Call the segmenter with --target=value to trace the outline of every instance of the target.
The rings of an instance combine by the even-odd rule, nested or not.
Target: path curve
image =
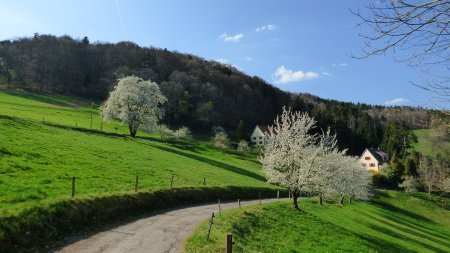
[[[120,253],[125,252],[129,253],[134,252],[143,252],[168,253],[183,252],[184,241],[194,230],[198,224],[210,217],[212,212],[218,213],[218,204],[216,203],[188,207],[166,211],[122,225],[116,226],[65,246],[55,251],[67,253],[78,252],[86,253],[115,252]],[[238,207],[237,201],[222,203],[221,207],[222,210]],[[251,201],[242,201],[241,205],[259,204],[259,200],[253,200]],[[265,199],[261,202],[269,202],[276,201],[276,199]]]

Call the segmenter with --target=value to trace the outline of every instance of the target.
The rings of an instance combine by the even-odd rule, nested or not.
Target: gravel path
[[[161,253],[166,252],[171,253],[184,251],[184,240],[191,234],[198,224],[209,218],[212,212],[218,213],[218,204],[205,204],[167,211],[160,213],[103,231],[86,238],[78,240],[55,251],[56,252],[87,252],[91,253],[104,252],[118,252],[122,253],[141,252],[150,252]],[[237,202],[221,203],[222,210],[238,207]],[[241,205],[246,205],[257,204],[259,200],[242,201]],[[267,202],[276,201],[276,199],[266,199],[261,202]]]

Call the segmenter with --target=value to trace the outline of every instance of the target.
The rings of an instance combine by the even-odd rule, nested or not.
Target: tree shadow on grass
[[[431,196],[427,195],[421,193],[415,192],[417,193],[410,193],[412,196],[420,199],[424,201],[430,202],[434,204],[438,205],[444,209],[448,211],[450,211],[450,200],[449,196],[441,195],[443,196],[429,195]]]
[[[3,92],[14,96],[37,101],[45,103],[59,106],[70,107],[79,107],[78,103],[81,103],[81,101],[77,101],[74,99],[66,97],[51,95],[43,93],[31,92],[27,91],[9,90],[3,90]],[[89,104],[85,101],[83,101],[85,105]]]
[[[436,224],[433,221],[423,216],[406,210],[395,206],[391,204],[384,202],[385,201],[375,199],[371,201],[374,205],[382,209],[388,210],[396,214],[400,214],[404,216],[410,217],[419,221],[427,222],[429,223]]]
[[[236,173],[253,178],[259,181],[266,182],[266,181],[265,177],[238,167],[221,162],[204,157],[195,154],[183,152],[183,151],[175,149],[176,148],[164,147],[145,143],[141,143],[141,144],[149,146],[168,152],[172,153],[192,159],[205,163]]]
[[[446,246],[447,250],[433,246],[421,241],[416,240],[410,237],[406,236],[386,227],[383,227],[378,225],[366,223],[362,223],[366,226],[374,230],[385,234],[409,243],[414,244],[421,247],[434,252],[440,252],[445,253],[449,251],[450,249]],[[395,251],[397,252],[406,252],[404,251]],[[440,244],[440,245],[445,247],[445,245]]]
[[[411,250],[406,249],[400,245],[393,243],[392,242],[378,237],[371,234],[360,234],[353,232],[349,232],[358,237],[365,242],[368,247],[375,250],[375,252],[397,252],[395,253],[404,252],[416,252]]]
[[[385,219],[381,219],[373,215],[366,213],[365,215],[371,219],[376,221],[382,224],[386,224],[389,227],[395,228],[395,229],[414,236],[438,243],[450,249],[450,243],[447,243],[450,239],[444,235],[438,234],[431,230],[427,229],[423,229],[414,224],[404,222],[397,218],[392,216],[387,217],[388,215],[385,216]]]

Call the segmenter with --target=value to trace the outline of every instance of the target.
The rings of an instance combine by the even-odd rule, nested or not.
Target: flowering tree
[[[224,149],[229,147],[230,143],[229,138],[228,140],[228,135],[224,132],[219,132],[215,134],[215,135],[211,140],[212,143],[215,147],[220,148],[222,153]]]
[[[168,99],[160,93],[159,87],[155,82],[147,81],[135,76],[130,76],[119,79],[117,84],[102,107],[101,116],[107,119],[117,119],[128,125],[131,137],[135,138],[138,129],[142,127],[149,129],[154,128],[163,115],[163,110],[159,107]]]
[[[178,129],[174,131],[174,136],[177,138],[185,138],[190,136],[191,135],[191,131],[187,127],[183,126]]]
[[[320,149],[318,153],[322,158],[317,160],[314,174],[315,180],[315,184],[310,185],[311,191],[319,195],[319,202],[322,206],[324,196],[330,196],[335,194],[335,190],[333,182],[337,180],[335,174],[342,168],[339,162],[341,158],[345,155],[346,150],[340,152],[337,145],[337,135],[332,135],[329,128],[327,132],[323,132],[320,138],[318,146],[315,148]]]
[[[237,150],[242,151],[247,151],[249,148],[248,142],[245,140],[240,140],[238,144]]]
[[[270,126],[268,136],[270,141],[265,147],[259,157],[262,164],[263,170],[271,183],[275,183],[287,188],[292,192],[293,202],[293,207],[297,209],[298,207],[297,199],[302,191],[310,188],[315,183],[314,172],[315,164],[319,150],[315,147],[319,136],[310,134],[310,130],[312,130],[316,122],[313,118],[309,117],[307,113],[303,114],[299,112],[292,112],[283,108],[283,112],[281,116],[277,116],[273,126]]]
[[[340,204],[343,204],[344,197],[347,196],[351,199],[355,199],[366,200],[371,197],[371,179],[372,175],[360,164],[357,157],[347,156],[342,154],[342,155],[334,157],[334,161],[336,161],[336,169],[334,172],[334,179],[331,183],[330,188],[336,193],[340,195]]]
[[[270,182],[278,184],[287,188],[292,192],[294,208],[298,208],[297,200],[301,192],[307,192],[319,195],[321,204],[324,195],[341,194],[341,203],[344,195],[360,199],[365,199],[369,198],[370,180],[370,175],[359,163],[356,158],[344,155],[346,151],[340,151],[337,146],[336,135],[331,135],[329,130],[321,135],[311,133],[315,126],[315,120],[306,113],[292,112],[283,108],[283,113],[275,119],[274,127],[269,127],[269,142],[262,151],[260,158],[264,171]]]

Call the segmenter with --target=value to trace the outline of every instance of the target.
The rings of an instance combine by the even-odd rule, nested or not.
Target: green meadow
[[[97,105],[92,104],[88,101],[59,96],[39,95],[20,91],[12,92],[0,91],[0,216],[14,214],[29,207],[71,198],[71,177],[76,177],[75,197],[81,197],[134,191],[135,177],[139,175],[139,187],[140,191],[170,188],[170,178],[174,176],[173,187],[202,187],[206,177],[206,186],[250,186],[273,187],[266,183],[255,154],[238,152],[230,150],[223,154],[207,142],[191,138],[173,141],[160,140],[160,136],[138,131],[139,138],[134,139],[127,136],[127,127],[117,122],[101,122]],[[93,121],[91,129],[91,114]]]
[[[418,142],[414,144],[413,149],[420,153],[426,154],[433,157],[440,153],[442,155],[446,156],[450,155],[450,139],[440,138],[436,138],[433,134],[432,130],[428,129],[421,129],[417,130],[414,130],[415,135],[416,134]]]
[[[299,203],[300,210],[293,210],[287,201],[282,201],[223,212],[221,218],[217,215],[213,225],[210,240],[206,241],[205,236],[207,221],[203,222],[186,242],[186,252],[225,252],[225,239],[227,233],[232,233],[234,243],[233,252],[450,252],[450,199],[427,195],[423,193],[406,193],[391,191],[378,191],[376,198],[369,202],[353,201],[342,206],[335,203],[326,203],[320,207],[317,199],[311,198],[302,199]]]

